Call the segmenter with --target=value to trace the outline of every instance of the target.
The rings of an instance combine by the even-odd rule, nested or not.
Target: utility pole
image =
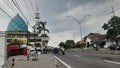
[[[119,35],[119,31],[118,26],[116,22],[116,21],[115,19],[115,24],[117,32],[117,35]],[[114,6],[111,6],[112,10],[112,12],[111,13],[113,14],[113,18],[115,15],[115,11],[113,7]]]
[[[66,17],[71,17],[73,19],[77,22],[78,22],[80,31],[79,30],[81,39],[82,41],[82,33],[81,22],[87,17],[92,15],[85,15],[81,20],[81,21],[78,20],[72,16],[68,16]]]
[[[116,31],[117,35],[116,36],[120,35],[119,34],[119,31],[118,26],[116,20],[115,21],[116,30],[117,32]],[[111,6],[112,10],[113,18],[115,17],[115,12],[113,6]],[[115,39],[116,42],[116,45],[118,45],[118,39],[116,37],[116,41]],[[117,46],[115,50],[117,51]]]
[[[40,18],[38,8],[37,1],[36,4],[36,11],[35,16],[36,22],[34,30],[34,41],[35,49],[37,54],[36,58],[38,61],[38,55],[36,45],[36,34],[37,34],[35,30],[36,30],[36,28],[40,26]]]
[[[28,43],[29,41],[28,42],[29,38],[28,40],[29,35],[28,26],[28,21],[27,24],[27,45],[28,47]]]

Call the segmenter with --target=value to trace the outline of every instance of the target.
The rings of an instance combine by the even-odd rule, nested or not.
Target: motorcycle
[[[64,48],[61,48],[62,55],[65,55],[65,51]]]
[[[65,51],[62,51],[62,54],[65,55]]]

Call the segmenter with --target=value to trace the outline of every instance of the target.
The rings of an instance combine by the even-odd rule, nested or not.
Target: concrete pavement
[[[53,56],[52,54],[41,54],[40,56],[39,54],[38,61],[30,61],[32,60],[28,61],[27,62],[26,56],[15,56],[11,57],[8,59],[9,61],[8,65],[7,63],[7,68],[11,68],[10,65],[12,64],[12,60],[14,57],[15,61],[15,68],[56,68],[56,66],[58,62]],[[59,64],[58,63],[58,65],[59,65]],[[60,68],[60,67],[59,66],[59,68]]]

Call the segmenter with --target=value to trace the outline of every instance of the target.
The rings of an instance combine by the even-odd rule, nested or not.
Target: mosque
[[[18,14],[12,19],[11,20],[8,25],[6,33],[7,35],[7,39],[6,37],[7,41],[7,44],[16,39],[19,40],[23,41],[24,44],[27,44],[27,36],[28,38],[28,44],[32,45],[36,44],[33,42],[35,41],[37,45],[38,44],[40,44],[41,40],[39,36],[38,35],[38,34],[33,33],[29,31],[27,33],[27,26],[25,22],[22,17]],[[28,37],[27,35],[28,33]]]

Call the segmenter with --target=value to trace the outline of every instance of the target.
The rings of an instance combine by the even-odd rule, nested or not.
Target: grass
[[[17,59],[17,61],[24,61],[24,59]]]
[[[39,59],[33,58],[32,57],[32,61],[37,61]]]

